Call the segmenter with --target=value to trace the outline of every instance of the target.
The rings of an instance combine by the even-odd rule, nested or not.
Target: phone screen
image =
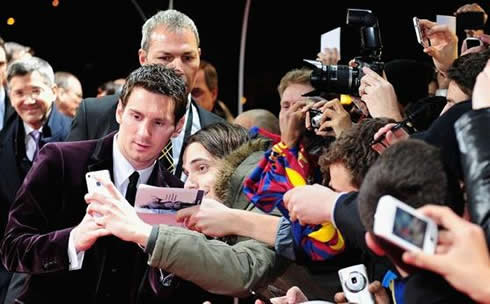
[[[418,247],[422,249],[424,244],[425,236],[427,229],[427,223],[423,220],[402,209],[397,207],[396,209],[394,222],[393,229],[393,234]]]

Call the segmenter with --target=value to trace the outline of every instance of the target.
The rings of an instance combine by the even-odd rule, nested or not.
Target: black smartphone
[[[473,47],[476,47],[482,45],[482,44],[481,40],[475,37],[469,37],[465,39],[466,43],[467,50]]]
[[[470,29],[483,29],[484,27],[484,13],[482,12],[464,12],[466,13],[461,13],[456,16],[457,20],[456,22],[459,29],[463,30]]]

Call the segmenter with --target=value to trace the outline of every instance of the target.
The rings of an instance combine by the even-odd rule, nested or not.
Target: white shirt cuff
[[[335,210],[337,203],[339,199],[342,195],[347,194],[347,192],[340,192],[336,197],[332,206],[331,215],[331,221],[334,226],[334,227],[338,229],[335,222]]]
[[[82,267],[84,256],[85,251],[79,252],[77,255],[73,238],[73,229],[70,233],[69,238],[68,248],[69,268],[70,271],[74,270],[78,270],[82,268]]]

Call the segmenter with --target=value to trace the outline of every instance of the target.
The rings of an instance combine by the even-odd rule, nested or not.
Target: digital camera
[[[361,46],[360,55],[355,58],[355,66],[353,67],[346,65],[325,65],[319,61],[303,60],[314,67],[311,76],[311,83],[315,89],[322,91],[359,96],[358,92],[361,78],[365,75],[362,71],[362,67],[368,67],[377,73],[381,75],[384,68],[384,64],[381,60],[382,47],[381,36],[377,19],[370,10],[352,9],[347,9],[347,24],[360,27],[361,39]]]
[[[363,264],[359,264],[345,268],[339,270],[338,272],[343,291],[345,296],[349,303],[370,304],[375,304],[372,294],[369,292],[368,287],[369,283],[365,266]]]

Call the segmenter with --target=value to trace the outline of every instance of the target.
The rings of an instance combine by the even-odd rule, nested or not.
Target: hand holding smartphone
[[[430,254],[434,254],[438,239],[438,227],[434,221],[418,212],[413,208],[392,196],[386,195],[380,198],[375,214],[374,225],[374,234],[408,251],[422,251]]]
[[[99,171],[93,171],[86,173],[86,181],[88,192],[89,193],[99,193],[103,194],[107,196],[111,196],[108,190],[98,181],[98,179],[100,180],[111,181],[110,174],[108,170],[101,170]],[[98,217],[102,216],[99,214],[94,214],[94,216]]]
[[[417,17],[413,17],[413,22],[417,39],[418,43],[424,47],[425,48],[430,46],[430,40],[428,39],[424,39],[423,31],[422,30],[419,23],[419,19]]]

